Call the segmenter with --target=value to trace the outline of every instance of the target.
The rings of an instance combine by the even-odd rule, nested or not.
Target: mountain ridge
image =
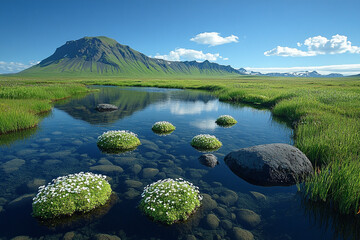
[[[260,76],[264,76],[279,77],[309,77],[322,78],[322,77],[326,78],[341,77],[345,77],[341,74],[337,73],[333,73],[325,75],[321,74],[316,71],[300,71],[294,72],[280,73],[276,72],[270,73],[264,73],[251,71],[249,72],[245,69],[243,68],[238,69],[238,71],[242,73],[242,74]]]
[[[76,40],[68,41],[57,49],[53,54],[39,63],[19,73],[22,74],[62,74],[89,75],[107,75],[122,76],[153,75],[237,75],[242,74],[230,66],[226,66],[210,62],[206,60],[204,62],[188,61],[169,61],[161,59],[152,58],[133,49],[126,45],[122,45],[115,40],[104,36],[86,37]]]

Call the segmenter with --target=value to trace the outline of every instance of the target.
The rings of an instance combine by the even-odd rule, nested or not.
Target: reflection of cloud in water
[[[185,102],[171,101],[171,100],[165,103],[161,104],[160,104],[156,107],[159,109],[165,109],[169,108],[171,113],[175,115],[188,115],[199,114],[203,112],[216,111],[218,110],[218,100],[209,101],[205,103],[205,102],[201,101],[189,102]]]
[[[195,121],[190,123],[190,125],[194,126],[203,130],[215,130],[213,129],[217,128],[217,124],[215,123],[216,119],[206,119],[204,120],[195,120]]]

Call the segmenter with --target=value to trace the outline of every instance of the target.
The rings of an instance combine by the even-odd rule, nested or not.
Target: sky
[[[190,0],[34,0],[0,0],[0,73],[11,73],[20,71],[35,64],[53,54],[56,49],[70,40],[76,40],[86,36],[107,36],[148,56],[176,61],[189,60],[203,61],[207,60],[236,68],[244,68],[249,71],[276,72],[310,71],[315,70],[323,74],[334,72],[351,75],[360,73],[360,0],[354,0]]]

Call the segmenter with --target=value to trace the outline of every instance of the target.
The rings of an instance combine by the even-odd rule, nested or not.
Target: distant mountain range
[[[239,68],[238,71],[243,74],[249,75],[264,76],[283,77],[325,77],[329,78],[338,77],[343,77],[343,74],[333,73],[327,75],[323,75],[319,73],[316,71],[301,71],[297,72],[281,73],[268,73],[264,74],[259,72],[250,71],[249,73],[246,69],[243,68]]]
[[[43,60],[38,64],[31,67],[21,72],[20,74],[47,74],[51,75],[56,74],[81,75],[98,75],[121,76],[150,76],[173,75],[192,75],[190,76],[203,75],[207,76],[210,75],[216,76],[231,75],[238,75],[239,71],[229,66],[221,65],[207,61],[202,62],[192,61],[168,61],[149,57],[125,45],[120,44],[113,39],[103,36],[98,37],[85,37],[78,40],[66,42],[63,46],[57,48],[54,54]]]
[[[22,75],[47,75],[51,76],[56,75],[86,76],[101,75],[110,76],[139,77],[144,76],[148,77],[155,76],[199,76],[223,76],[230,75],[230,76],[247,75],[283,77],[343,77],[343,75],[334,73],[327,75],[322,75],[314,71],[297,72],[287,73],[271,73],[263,74],[259,72],[248,72],[243,68],[235,69],[228,65],[222,65],[205,60],[204,62],[190,61],[170,61],[159,59],[149,57],[125,45],[120,44],[113,39],[102,36],[97,37],[85,37],[78,40],[69,41],[57,49],[54,54],[43,60],[38,64],[18,73]]]

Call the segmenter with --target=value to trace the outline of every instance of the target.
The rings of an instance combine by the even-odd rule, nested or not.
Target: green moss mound
[[[140,141],[137,137],[137,135],[131,132],[123,130],[119,130],[115,131],[109,131],[105,132],[100,136],[98,138],[97,144],[99,148],[103,151],[111,153],[115,153],[135,149],[139,144],[140,146]]]
[[[190,215],[196,211],[196,210],[201,204],[202,197],[199,193],[198,187],[195,186],[191,183],[180,178],[175,180],[170,178],[166,179],[160,180],[149,185],[144,188],[141,201],[139,207],[143,212],[154,220],[167,224],[172,224],[179,221],[183,221],[189,218]]]
[[[219,149],[222,145],[222,144],[215,136],[207,134],[202,134],[195,136],[191,141],[191,145],[195,148],[202,151],[208,151],[215,150]]]
[[[33,216],[46,219],[64,216],[69,216],[77,212],[88,212],[99,206],[104,205],[109,199],[112,192],[110,184],[105,180],[106,176],[99,174],[94,174],[89,172],[85,173],[81,172],[76,174],[72,174],[54,179],[46,186],[45,185],[40,187],[38,193],[33,200],[32,209],[33,207]]]
[[[158,121],[160,122],[156,122],[152,127],[152,129],[155,133],[162,134],[168,134],[172,132],[176,129],[174,125],[169,122],[165,121]]]
[[[221,115],[221,116],[217,118],[216,123],[220,126],[228,127],[231,126],[235,125],[237,122],[232,116],[228,115]]]

